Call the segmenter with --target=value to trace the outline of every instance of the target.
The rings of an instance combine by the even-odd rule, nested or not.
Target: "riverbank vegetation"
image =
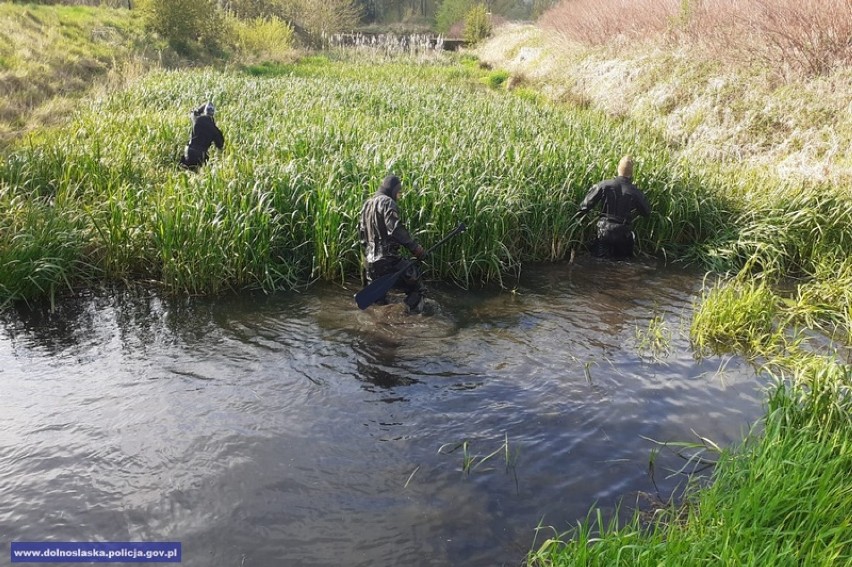
[[[116,0],[107,6],[16,4],[0,1],[0,117],[0,149],[31,131],[65,122],[75,109],[80,99],[119,89],[155,69],[195,67],[216,64],[225,67],[238,67],[263,61],[281,62],[294,59],[294,29],[281,19],[273,17],[240,17],[234,13],[209,11],[203,2],[144,2],[132,10],[127,9],[128,3]]]
[[[796,180],[779,186],[771,197],[759,193],[770,182],[765,176],[737,180],[722,170],[692,168],[674,158],[659,137],[643,133],[629,119],[616,122],[591,109],[557,107],[526,96],[504,96],[485,86],[488,75],[474,63],[460,65],[439,59],[420,66],[311,58],[296,64],[258,68],[263,80],[248,71],[192,71],[152,73],[128,87],[82,105],[69,125],[35,134],[9,154],[0,168],[9,239],[3,249],[7,263],[32,275],[0,281],[7,297],[24,298],[97,279],[144,279],[175,293],[211,293],[244,287],[293,288],[318,278],[342,281],[358,273],[360,255],[354,230],[360,205],[388,170],[400,174],[408,187],[405,205],[410,223],[427,243],[464,220],[469,234],[437,255],[432,274],[468,285],[497,281],[517,273],[524,262],[559,260],[580,244],[586,227],[574,209],[589,185],[609,175],[621,152],[634,153],[645,176],[640,179],[657,210],[641,231],[640,249],[645,253],[700,262],[722,272],[748,268],[781,275],[815,273],[824,257],[837,257],[852,241],[852,228],[839,197]],[[210,94],[220,109],[220,124],[228,134],[228,149],[199,175],[189,175],[174,166],[187,131],[186,109],[197,103],[198,93]],[[756,195],[747,211],[738,206],[730,186]],[[64,228],[51,227],[42,250],[33,235],[49,225],[46,218]],[[50,235],[61,235],[61,253]]]
[[[638,162],[638,179],[656,208],[638,232],[641,253],[699,263],[719,273],[745,273],[773,279],[795,277],[824,281],[852,244],[852,208],[847,197],[823,184],[799,178],[780,179],[754,170],[745,175],[709,163],[697,164],[678,158],[658,135],[644,131],[631,119],[613,120],[595,109],[551,105],[521,89],[505,95],[485,86],[491,76],[472,61],[462,65],[437,53],[433,62],[416,65],[314,57],[297,63],[221,71],[152,72],[128,87],[85,102],[67,125],[35,134],[9,152],[0,167],[7,224],[6,262],[31,275],[0,280],[7,298],[25,298],[95,279],[145,279],[173,292],[211,293],[244,287],[291,288],[319,278],[342,281],[358,272],[360,261],[354,225],[361,202],[389,170],[400,174],[409,189],[404,208],[425,243],[464,220],[469,236],[444,250],[433,264],[433,277],[448,277],[467,285],[497,281],[517,273],[524,262],[557,261],[581,244],[586,227],[574,208],[590,184],[608,176],[621,153],[633,153]],[[173,167],[188,128],[185,110],[209,94],[221,110],[219,122],[228,135],[228,147],[201,175],[189,175]],[[45,217],[64,226],[43,236],[63,234],[60,254],[54,242],[39,250],[40,239],[21,236],[48,226]]]
[[[32,137],[8,155],[0,170],[9,236],[2,249],[5,263],[26,269],[30,278],[11,277],[0,282],[8,297],[22,297],[96,279],[145,279],[177,293],[210,293],[243,287],[290,288],[320,278],[340,281],[359,272],[360,256],[355,232],[360,205],[389,170],[398,173],[406,184],[405,208],[409,222],[423,242],[433,241],[463,220],[470,235],[449,244],[435,255],[433,274],[467,284],[496,281],[517,271],[523,261],[559,260],[577,240],[581,228],[573,209],[584,188],[605,173],[597,164],[612,163],[620,150],[607,137],[608,123],[591,111],[568,112],[521,98],[497,95],[482,83],[483,73],[475,63],[382,64],[314,57],[295,64],[262,69],[262,80],[250,73],[202,71],[154,73],[128,88],[82,107],[70,125]],[[174,167],[188,127],[185,109],[194,105],[197,93],[210,93],[220,110],[219,122],[228,137],[227,149],[197,176]],[[684,190],[673,213],[679,225],[699,225],[689,201],[701,198]],[[645,145],[660,152],[643,154],[661,171],[667,171],[663,148],[650,137]],[[646,246],[657,251],[686,243],[661,234]],[[39,238],[23,238],[47,228],[46,217],[61,225]],[[59,254],[50,234],[65,234]],[[565,155],[584,155],[591,159],[566,161]],[[665,191],[664,176],[651,191]]]
[[[653,566],[664,565],[843,565],[852,558],[851,526],[847,511],[852,502],[848,471],[852,463],[852,404],[849,394],[852,373],[839,365],[819,365],[802,369],[786,384],[780,381],[769,399],[766,417],[761,422],[761,432],[750,435],[742,446],[721,452],[711,483],[692,488],[684,502],[658,509],[650,516],[637,514],[624,526],[593,513],[574,532],[543,541],[528,559],[531,565]]]

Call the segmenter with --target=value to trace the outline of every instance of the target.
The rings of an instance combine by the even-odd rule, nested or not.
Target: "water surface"
[[[566,531],[597,504],[609,514],[622,499],[626,508],[658,496],[668,498],[686,479],[672,472],[686,461],[653,442],[711,440],[723,446],[736,442],[762,414],[765,380],[738,358],[695,359],[688,344],[688,326],[703,274],[646,262],[611,263],[582,259],[577,264],[529,267],[514,290],[469,291],[438,286],[432,294],[440,309],[430,317],[400,315],[393,306],[357,311],[349,288],[322,285],[303,294],[243,294],[225,298],[168,300],[152,292],[85,294],[59,304],[56,310],[20,307],[4,311],[0,331],[0,534],[7,550],[9,541],[181,541],[184,566],[518,565],[534,543],[538,524]],[[639,340],[656,317],[669,352],[650,352]],[[651,475],[649,458],[661,450]]]

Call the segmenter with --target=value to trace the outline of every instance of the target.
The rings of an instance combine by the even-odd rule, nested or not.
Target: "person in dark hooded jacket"
[[[581,204],[580,213],[589,213],[596,205],[601,204],[601,211],[597,226],[597,238],[590,243],[591,252],[598,257],[625,258],[633,256],[634,236],[632,229],[633,216],[637,213],[645,217],[649,216],[651,209],[645,195],[632,183],[633,161],[630,156],[624,156],[618,164],[618,177],[600,182],[592,187]]]
[[[191,112],[192,129],[190,139],[180,160],[180,167],[195,171],[209,160],[209,149],[214,143],[219,150],[224,149],[224,137],[222,132],[215,123],[214,116],[215,109],[212,103],[208,102]]]
[[[406,247],[417,259],[423,259],[425,255],[424,248],[412,238],[401,219],[397,203],[402,186],[399,178],[393,174],[385,178],[376,193],[364,203],[361,211],[359,225],[359,238],[365,254],[367,280],[371,282],[384,275],[399,271],[407,261],[400,254],[401,247]],[[411,311],[417,311],[422,308],[422,300],[426,291],[420,279],[420,269],[413,263],[397,281],[395,286],[406,294],[405,303]],[[376,303],[388,303],[386,298]]]

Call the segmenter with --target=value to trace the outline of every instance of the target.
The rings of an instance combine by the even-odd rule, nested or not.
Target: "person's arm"
[[[636,192],[636,209],[642,217],[649,217],[651,210],[650,205],[647,200],[645,196],[641,191],[637,189]]]
[[[215,144],[218,149],[221,150],[224,148],[224,143],[225,143],[223,134],[221,130],[214,123],[213,126],[214,127],[213,138]]]
[[[602,195],[600,184],[595,184],[589,191],[579,207],[579,211],[584,214],[590,212],[590,210],[596,206]]]
[[[402,222],[400,218],[398,207],[394,203],[385,210],[385,222],[388,232],[389,237],[408,249],[416,258],[423,258],[424,250],[412,237]]]

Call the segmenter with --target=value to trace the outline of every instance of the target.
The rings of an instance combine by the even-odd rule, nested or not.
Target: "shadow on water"
[[[682,457],[662,450],[648,471],[659,442],[695,440],[699,434],[724,446],[736,442],[762,414],[763,378],[737,357],[694,359],[687,330],[703,275],[650,263],[608,263],[582,258],[576,265],[529,266],[515,289],[466,291],[434,285],[432,315],[408,315],[395,306],[357,310],[350,289],[322,285],[304,294],[244,294],[227,298],[169,300],[150,292],[85,294],[62,303],[54,312],[42,306],[10,308],[0,315],[0,373],[5,407],[0,417],[0,528],[9,541],[182,541],[184,564],[192,566],[273,565],[518,565],[533,543],[537,524],[565,531],[597,504],[610,516],[623,498],[627,510],[645,493],[667,498],[685,484]],[[664,329],[668,348],[649,357],[638,338],[653,320]]]

